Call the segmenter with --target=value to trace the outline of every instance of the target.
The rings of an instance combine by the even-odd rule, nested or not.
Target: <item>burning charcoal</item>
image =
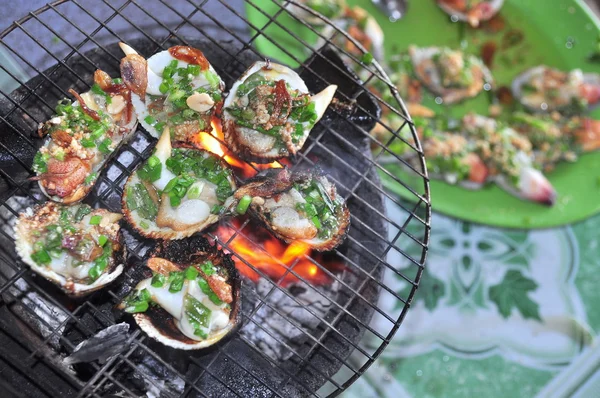
[[[72,354],[64,360],[65,364],[69,365],[82,362],[91,362],[97,360],[101,363],[104,363],[112,357],[128,348],[127,341],[129,337],[129,325],[125,323],[120,323],[109,327],[99,332],[92,337],[82,342],[76,346]]]

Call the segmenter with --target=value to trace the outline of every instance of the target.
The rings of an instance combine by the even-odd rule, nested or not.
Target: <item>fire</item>
[[[238,172],[242,178],[248,178],[253,176],[257,173],[257,169],[260,170],[271,168],[283,168],[282,164],[276,161],[268,164],[264,164],[248,163],[238,158],[234,155],[222,144],[224,137],[222,131],[221,124],[219,120],[215,118],[211,123],[213,130],[211,134],[207,133],[200,133],[198,137],[198,145],[202,148],[219,156],[220,156]]]
[[[237,254],[233,258],[240,273],[256,282],[261,276],[259,272],[277,282],[284,287],[298,281],[298,277],[288,270],[292,271],[306,281],[314,285],[323,285],[331,282],[330,276],[316,264],[324,264],[332,273],[340,270],[344,267],[338,259],[330,260],[318,252],[312,252],[310,246],[302,242],[295,242],[289,245],[272,236],[266,229],[252,225],[252,231],[243,230],[243,234],[237,234],[227,246],[229,250]],[[228,242],[235,233],[235,229],[221,224],[216,233],[222,242]]]
[[[281,241],[269,233],[266,229],[250,224],[253,230],[249,233],[236,234],[232,241],[228,243],[228,249],[237,254],[233,258],[240,273],[256,282],[261,276],[257,271],[277,282],[284,287],[299,280],[290,270],[308,282],[314,285],[321,285],[331,282],[330,276],[314,263],[326,264],[327,268],[333,271],[339,271],[344,267],[339,259],[331,260],[317,252],[313,253],[309,245],[302,242],[295,242],[289,245]],[[243,178],[253,177],[260,170],[271,168],[283,168],[282,164],[276,161],[269,164],[258,164],[245,162],[235,156],[222,143],[224,138],[219,120],[215,118],[212,122],[213,130],[212,134],[202,133],[198,136],[198,145],[203,148],[223,158]],[[217,233],[221,241],[228,242],[234,235],[240,224],[236,224],[235,229],[224,225],[219,226]]]

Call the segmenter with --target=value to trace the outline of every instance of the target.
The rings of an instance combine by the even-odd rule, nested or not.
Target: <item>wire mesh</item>
[[[171,379],[179,381],[181,396],[307,396],[338,395],[362,374],[385,348],[404,319],[420,279],[429,242],[430,220],[429,186],[423,155],[415,130],[397,91],[377,62],[367,65],[359,57],[367,51],[354,38],[299,2],[246,0],[245,4],[265,16],[264,24],[256,25],[246,19],[242,11],[223,0],[202,1],[58,0],[20,19],[0,35],[0,42],[31,80],[27,81],[2,65],[1,70],[19,88],[13,92],[0,92],[0,170],[2,189],[0,196],[0,316],[3,320],[0,337],[0,361],[3,388],[16,396],[102,396],[113,390],[137,397],[140,386],[129,384],[121,375],[141,375],[145,389],[165,389],[164,380],[144,376],[144,363],[155,361]],[[214,48],[220,62],[207,55],[221,76],[232,81],[248,66],[242,55],[248,53],[261,57],[254,45],[257,40],[266,40],[300,69],[325,84],[330,84],[315,67],[319,62],[356,85],[354,93],[340,93],[341,101],[353,104],[358,111],[375,120],[386,138],[372,134],[353,119],[347,119],[348,126],[361,134],[358,140],[325,123],[312,132],[302,152],[291,161],[293,167],[323,165],[322,158],[330,158],[337,169],[327,170],[352,209],[352,230],[345,244],[335,251],[335,259],[344,263],[343,271],[330,269],[327,257],[305,254],[290,263],[282,262],[255,240],[254,223],[249,218],[240,223],[227,220],[221,225],[233,232],[225,239],[213,228],[207,234],[257,276],[263,285],[246,280],[241,289],[245,299],[242,316],[244,324],[239,335],[211,352],[185,356],[183,366],[180,354],[166,353],[139,330],[131,331],[126,350],[103,363],[91,362],[83,375],[61,364],[61,357],[75,348],[76,343],[119,320],[109,309],[121,296],[110,287],[83,300],[68,300],[48,283],[35,276],[16,257],[11,229],[16,217],[25,207],[44,201],[31,177],[31,160],[41,142],[32,135],[38,124],[50,118],[57,101],[67,96],[67,88],[88,89],[94,69],[101,67],[115,76],[121,56],[115,43],[144,40],[151,54],[174,43],[193,44],[199,39]],[[134,140],[122,149],[102,174],[86,203],[119,211],[123,183],[134,168],[151,154],[153,139],[140,128]],[[284,271],[275,277],[235,251],[235,239],[246,239]],[[395,158],[419,184],[415,185],[386,171],[380,161],[383,156]],[[368,96],[385,112],[400,116],[401,125],[390,126],[358,99]],[[330,27],[331,31],[308,25],[287,7],[292,3]],[[141,259],[152,244],[127,235],[129,255]],[[407,191],[414,200],[402,201],[381,186],[379,175]],[[284,283],[290,277],[295,288],[324,303],[326,312],[316,310]],[[297,265],[306,259],[329,283],[315,283]],[[407,162],[389,148],[398,141],[404,142],[418,162]],[[321,46],[332,46],[352,68],[344,68],[323,54]],[[281,300],[301,309],[309,321],[296,319],[278,305]],[[293,332],[296,338],[289,342],[264,318],[264,314]],[[319,47],[294,33],[288,21],[300,25],[314,36]],[[264,344],[274,340],[286,358],[274,356]],[[280,8],[272,15],[264,12],[262,5],[269,2]],[[305,49],[303,57],[289,50],[290,41]],[[375,81],[382,83],[389,93],[368,90]],[[339,42],[350,42],[360,53],[348,52]],[[348,147],[351,157],[343,156],[333,145]],[[268,33],[275,27],[286,36],[275,39]],[[360,69],[362,82],[351,71]],[[400,209],[389,213],[384,206]],[[28,388],[20,390],[18,383],[25,383]]]

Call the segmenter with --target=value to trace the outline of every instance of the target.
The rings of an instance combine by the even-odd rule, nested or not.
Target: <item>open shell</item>
[[[583,73],[579,70],[574,70],[569,73],[563,72],[541,65],[529,69],[522,73],[513,80],[511,87],[513,95],[522,105],[532,112],[539,112],[566,111],[572,106],[572,101],[582,99],[582,86],[586,85],[590,88],[589,93],[596,101],[587,104],[588,109],[596,107],[600,102],[600,75],[593,73]],[[543,81],[545,73],[552,73],[563,74],[567,82],[561,87],[554,87],[557,94],[556,100],[547,97],[542,93],[526,94],[524,88],[534,79],[540,79]],[[563,104],[556,103],[560,100]]]
[[[489,0],[481,3],[472,9],[466,12],[456,9],[451,0],[437,0],[438,6],[445,12],[451,16],[455,16],[460,21],[467,22],[473,27],[479,27],[480,22],[489,20],[498,13],[503,5],[504,0]]]
[[[123,265],[124,249],[122,243],[122,238],[118,222],[122,216],[103,209],[92,210],[89,206],[82,204],[68,207],[52,202],[47,202],[34,208],[30,208],[20,215],[14,227],[16,250],[23,261],[34,271],[58,286],[66,293],[72,296],[82,296],[102,288],[116,279],[123,272]],[[110,238],[105,245],[112,244],[112,254],[109,258],[109,265],[93,283],[86,283],[87,278],[76,278],[72,275],[66,275],[49,267],[53,263],[58,266],[64,266],[68,271],[77,269],[70,264],[65,264],[73,257],[65,251],[64,257],[60,259],[53,258],[50,265],[39,265],[32,259],[32,253],[34,253],[33,240],[38,233],[46,234],[45,226],[55,224],[58,220],[62,209],[69,209],[73,214],[81,207],[86,207],[92,212],[79,222],[72,225],[80,232],[86,231],[96,236],[100,233]],[[89,219],[95,215],[102,216],[102,223],[97,226],[89,226]],[[79,266],[84,272],[89,266],[90,262]]]
[[[320,251],[332,250],[343,242],[348,232],[350,224],[350,213],[344,201],[338,194],[334,185],[317,171],[297,172],[293,173],[286,169],[269,169],[251,179],[237,190],[234,196],[237,201],[246,196],[252,197],[250,208],[251,214],[258,218],[276,237],[288,243],[295,241],[300,241],[309,245],[314,249]],[[296,211],[296,205],[305,201],[303,194],[296,190],[295,186],[309,183],[316,180],[335,207],[335,211],[333,215],[337,221],[337,229],[331,233],[330,237],[325,239],[319,238],[316,234],[318,230],[310,220]],[[273,217],[278,217],[283,221],[276,224]],[[308,238],[304,235],[311,235],[313,230],[315,236]],[[277,201],[277,205],[269,207],[272,203]]]
[[[174,140],[189,143],[193,142],[198,133],[203,132],[211,133],[212,129],[211,120],[220,108],[223,100],[213,100],[209,94],[194,93],[186,99],[187,110],[196,111],[196,119],[180,124],[175,125],[171,122],[174,114],[183,112],[183,110],[171,110],[167,112],[157,112],[160,106],[153,106],[152,104],[170,103],[167,95],[159,91],[164,78],[163,73],[171,61],[178,61],[178,68],[184,68],[191,64],[201,64],[202,71],[190,81],[194,90],[204,89],[217,93],[220,98],[225,88],[224,82],[204,56],[200,50],[190,47],[176,46],[155,54],[146,60],[133,49],[124,43],[120,43],[121,48],[126,55],[121,62],[121,71],[124,81],[132,90],[132,102],[136,113],[143,127],[155,138],[159,138],[162,133],[162,129],[156,129],[161,123],[170,128],[173,134]],[[205,76],[208,71],[218,78],[218,85],[215,89]],[[187,58],[189,62],[177,58],[172,54],[183,54],[191,53],[196,54],[195,58]]]
[[[207,200],[203,200],[204,187],[210,188],[212,183],[202,178],[195,178],[195,183],[202,184],[201,197],[193,200],[182,200],[181,205],[176,208],[171,207],[169,198],[163,193],[160,199],[156,191],[163,190],[170,179],[176,177],[165,165],[166,160],[171,157],[172,151],[169,130],[166,129],[156,145],[155,155],[163,162],[161,180],[153,183],[142,181],[138,175],[138,171],[142,168],[145,162],[139,165],[126,181],[122,198],[122,208],[126,221],[141,235],[148,238],[173,240],[182,239],[202,230],[218,221],[225,212],[213,213],[211,207],[215,204],[224,205],[225,201],[212,204]],[[137,210],[131,211],[127,203],[128,188],[140,183],[143,184],[158,207],[158,214],[155,220],[143,219]],[[184,154],[199,155],[204,159],[213,158],[217,164],[228,173],[227,179],[233,192],[236,188],[235,180],[228,164],[221,158],[207,151],[191,147],[184,144],[174,146],[180,149]],[[184,219],[189,221],[202,212],[209,212],[204,219],[199,219],[194,223],[185,223]],[[147,227],[143,227],[143,223],[147,223]]]
[[[130,96],[130,92],[124,84],[114,84],[108,75],[98,69],[94,76],[96,84],[105,89],[106,96],[90,91],[79,95],[71,91],[78,99],[71,104],[74,109],[79,109],[79,114],[84,115],[80,101],[84,102],[84,107],[95,113],[101,112],[108,127],[107,132],[96,140],[96,145],[90,148],[82,146],[81,133],[90,134],[89,128],[76,131],[64,125],[66,116],[55,116],[45,123],[40,125],[39,135],[49,135],[36,156],[48,156],[47,166],[48,170],[43,172],[34,164],[34,170],[41,190],[47,197],[56,202],[68,204],[79,202],[91,191],[97,178],[109,160],[117,153],[120,146],[132,137],[137,125],[137,120],[133,114]],[[109,153],[99,151],[100,142],[107,138],[110,138]],[[111,104],[106,100],[111,97]]]
[[[279,64],[258,61],[254,63],[233,85],[223,105],[222,122],[225,143],[236,155],[245,160],[260,163],[267,163],[294,154],[302,148],[312,128],[321,118],[324,114],[335,93],[337,86],[333,85],[329,86],[309,99],[315,104],[315,110],[317,117],[313,124],[303,123],[303,135],[296,142],[292,142],[291,133],[295,123],[292,119],[288,118],[288,126],[283,126],[277,137],[261,133],[254,129],[240,126],[228,108],[234,105],[240,99],[237,94],[239,87],[251,76],[258,72],[265,79],[271,81],[284,80],[292,90],[298,90],[300,94],[308,94],[309,90],[304,82],[297,73],[289,68]],[[240,100],[247,103],[247,95]]]
[[[150,254],[150,258],[160,258],[168,261],[169,266],[175,266],[177,270],[185,270],[188,266],[210,260],[222,275],[227,275],[227,282],[231,287],[233,299],[229,316],[229,322],[227,326],[205,340],[193,340],[181,332],[177,325],[174,317],[158,305],[151,305],[147,311],[133,314],[134,319],[141,329],[152,338],[165,345],[176,349],[189,350],[197,350],[209,347],[223,341],[234,333],[240,327],[241,311],[241,282],[239,274],[231,258],[210,244],[204,237],[194,237],[183,241],[161,242],[155,250]],[[160,262],[147,261],[145,265],[157,273],[168,274],[170,267],[156,267]]]
[[[442,51],[451,51],[445,48],[433,47],[421,48],[414,46],[410,46],[409,51],[415,75],[423,85],[436,95],[440,96],[445,104],[454,104],[470,98],[476,97],[485,89],[485,85],[489,83],[489,90],[493,85],[493,79],[492,74],[479,58],[472,55],[457,53],[462,55],[462,59],[468,59],[473,81],[468,87],[444,87],[442,84],[442,76],[433,59],[441,54]]]

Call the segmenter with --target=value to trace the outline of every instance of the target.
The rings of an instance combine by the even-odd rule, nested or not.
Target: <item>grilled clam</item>
[[[132,110],[129,89],[118,79],[112,79],[103,71],[97,70],[94,75],[95,83],[90,91],[80,95],[73,90],[69,91],[77,101],[61,100],[56,108],[56,115],[48,121],[40,125],[38,133],[42,136],[50,136],[34,157],[33,170],[37,175],[34,179],[38,180],[42,192],[49,198],[55,201],[67,204],[80,201],[90,192],[99,174],[108,160],[116,151],[120,145],[132,136],[137,122]]]
[[[226,200],[235,190],[235,182],[230,168],[223,160],[209,152],[184,146],[172,147],[168,128],[166,128],[157,144],[153,155],[132,173],[126,182],[122,198],[122,207],[126,220],[143,236],[156,239],[181,239],[200,231],[218,220]]]
[[[491,89],[493,82],[492,74],[479,58],[465,54],[461,51],[435,47],[421,48],[410,46],[409,51],[415,75],[424,86],[437,95],[447,104],[453,104],[476,96],[486,89]]]
[[[186,350],[196,350],[214,345],[233,332],[239,326],[241,301],[240,297],[241,283],[239,275],[232,260],[203,238],[197,237],[182,241],[163,242],[151,255],[145,264],[153,273],[148,272],[148,277],[140,281],[135,288],[120,304],[120,308],[132,313],[139,327],[152,338],[169,347]]]
[[[225,84],[199,49],[185,46],[175,46],[154,55],[147,60],[126,44],[119,43],[126,56],[121,60],[121,72],[124,81],[131,89],[134,108],[143,127],[153,136],[158,138],[166,127],[170,128],[174,140],[189,143],[194,142],[200,132],[212,132],[211,119],[220,107]]]
[[[482,21],[490,20],[493,16],[497,14],[503,5],[504,0],[437,0],[438,6],[448,14],[457,18],[461,21],[468,22],[473,27],[478,27]]]
[[[494,119],[474,114],[468,114],[463,118],[462,129],[467,136],[478,141],[477,151],[490,172],[491,178],[502,188],[513,195],[523,199],[551,206],[555,203],[557,194],[550,182],[534,165],[534,155],[531,141],[524,136],[519,135],[516,131],[499,123]]]
[[[261,163],[267,163],[286,156],[293,155],[301,149],[314,125],[320,120],[334,96],[337,86],[332,85],[315,95],[311,96],[304,82],[297,73],[285,66],[268,62],[255,62],[232,87],[223,107],[222,122],[225,141],[228,147],[237,155],[245,160]]]
[[[350,223],[350,215],[347,207],[343,199],[338,193],[334,185],[325,177],[316,171],[310,172],[297,172],[293,173],[286,169],[269,169],[250,180],[236,191],[234,195],[235,200],[234,204],[236,213],[244,213],[249,209],[251,213],[261,220],[270,231],[280,239],[289,243],[296,241],[301,241],[320,251],[331,250],[339,245],[345,239]]]
[[[28,209],[18,217],[14,230],[17,252],[24,262],[30,266],[32,270],[59,286],[69,295],[80,296],[101,288],[111,282],[123,272],[123,255],[121,242],[119,221],[123,216],[103,209],[94,210],[85,204],[65,206],[50,201],[40,206]]]
[[[600,100],[600,75],[592,73],[584,73],[578,69],[566,72],[545,66],[537,66],[526,71],[513,80],[512,87],[513,96],[518,99],[520,103],[533,112],[548,112],[556,110],[566,112],[578,113],[598,104]]]

